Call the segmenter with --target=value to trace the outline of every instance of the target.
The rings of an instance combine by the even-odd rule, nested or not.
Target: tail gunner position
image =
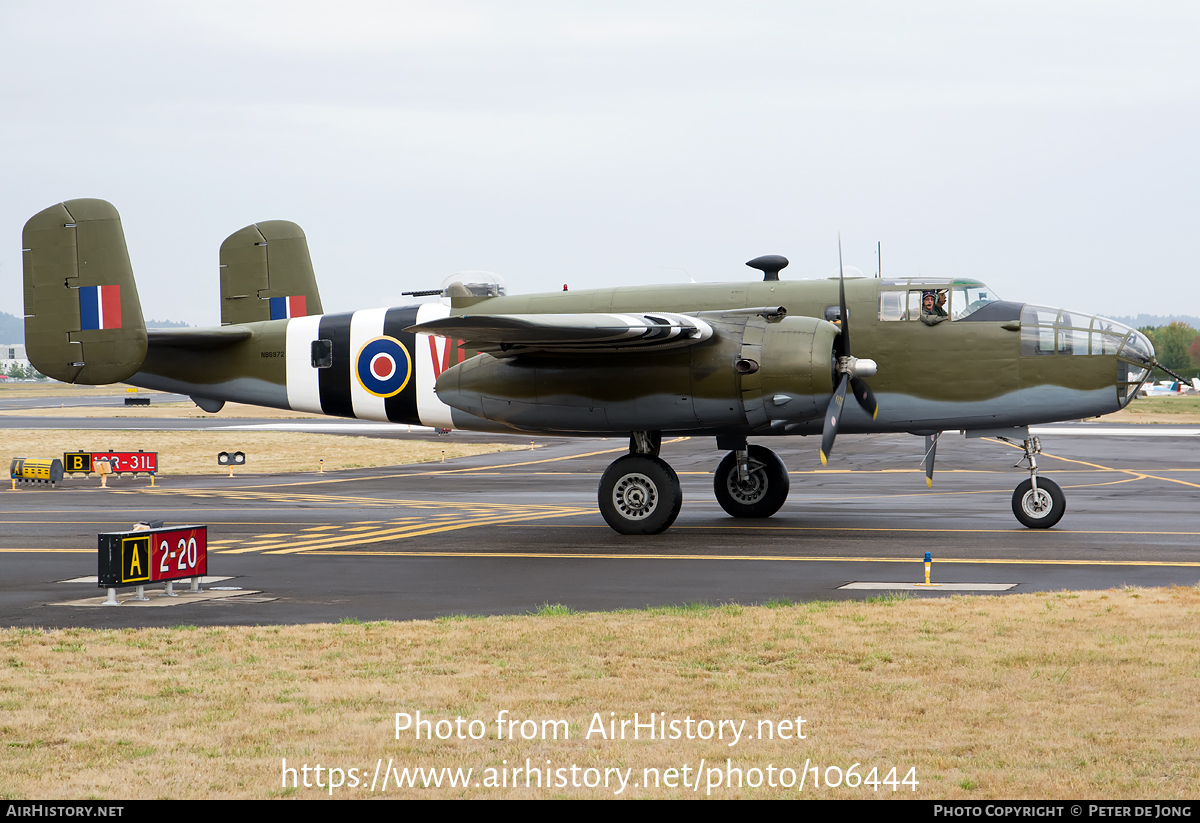
[[[779,456],[754,440],[787,435],[821,435],[821,461],[829,460],[838,433],[908,432],[924,437],[927,480],[931,484],[938,435],[947,430],[1007,439],[1024,447],[1030,475],[1013,493],[1013,512],[1028,528],[1050,528],[1065,512],[1065,496],[1055,483],[1037,475],[1038,438],[1029,436],[1029,425],[1107,414],[1126,405],[1157,362],[1146,336],[1110,320],[1048,307],[1000,300],[985,284],[972,280],[838,278],[789,282],[778,279],[788,260],[771,254],[748,263],[765,274],[762,281],[602,289],[513,296],[494,274],[464,271],[447,279],[435,302],[324,315],[304,234],[295,224],[277,220],[246,226],[220,246],[221,327],[201,329],[146,330],[118,213],[104,200],[73,200],[50,207],[28,220],[23,235],[26,341],[29,359],[43,374],[69,383],[119,383],[190,395],[205,411],[216,412],[228,401],[354,418],[484,431],[630,438],[629,453],[611,464],[600,481],[599,507],[607,523],[622,534],[661,534],[676,520],[682,501],[678,476],[658,453],[663,435],[711,436],[726,454],[717,467],[713,488],[722,507],[733,517],[770,517],[786,502],[790,479]]]

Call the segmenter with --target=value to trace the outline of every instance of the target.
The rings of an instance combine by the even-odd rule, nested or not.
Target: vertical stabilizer
[[[22,233],[26,346],[29,359],[35,368],[52,378],[73,383],[104,384],[122,381],[139,371],[147,350],[147,336],[133,273],[118,212],[111,204],[94,198],[67,201],[39,212],[27,222]]]
[[[305,236],[299,225],[286,221],[265,221],[248,226],[229,236],[220,247],[221,283],[221,323],[225,325],[322,314],[323,310]]]

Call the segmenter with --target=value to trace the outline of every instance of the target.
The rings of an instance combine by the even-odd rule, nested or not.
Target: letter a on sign
[[[123,582],[133,582],[143,580],[149,580],[151,575],[150,560],[150,538],[146,536],[126,539],[122,542],[123,568]]]

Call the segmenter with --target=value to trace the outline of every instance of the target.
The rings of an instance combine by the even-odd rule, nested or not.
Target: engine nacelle
[[[769,320],[759,315],[706,316],[715,331],[711,339],[687,348],[634,354],[590,353],[567,354],[533,353],[512,357],[478,355],[443,372],[436,385],[438,399],[457,410],[519,430],[550,430],[566,432],[617,433],[639,430],[753,432],[821,417],[833,391],[833,342],[839,331],[832,324],[812,317],[787,317]]]

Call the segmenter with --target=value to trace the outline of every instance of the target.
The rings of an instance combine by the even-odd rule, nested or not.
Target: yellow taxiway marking
[[[1051,457],[1068,462],[1089,466],[1106,471],[1113,471],[1133,475],[1133,479],[1152,479],[1179,484],[1195,488],[1200,488],[1200,483],[1191,482],[1176,478],[1164,477],[1154,474],[1132,470],[1122,469],[1107,467],[1085,461],[1076,460],[1060,457],[1053,455],[1047,455]]]
[[[462,473],[471,473],[556,462],[619,452],[628,452],[628,445],[615,448],[507,464],[464,468],[444,469],[360,477],[332,478],[283,483],[275,483],[219,489],[213,488],[188,492],[193,494],[252,491],[260,489],[318,485],[371,480],[397,479],[407,477],[450,475]],[[140,489],[122,490],[123,493],[148,493],[152,494],[171,493],[170,489],[159,486]],[[662,441],[663,446],[688,441],[690,437],[679,437]]]
[[[699,531],[716,530],[808,531],[867,532],[900,532],[923,533],[939,535],[970,534],[1052,535],[1073,534],[1163,536],[1200,536],[1200,532],[1185,531],[1111,530],[1071,530],[1056,528],[1044,530],[1034,530],[1018,527],[1007,529],[950,529],[943,527],[911,528],[905,527],[859,527],[835,525],[821,526],[757,525],[743,523],[735,525],[672,525],[671,530],[695,530]],[[568,528],[609,529],[605,524],[552,524],[556,528]],[[530,527],[550,526],[550,524],[530,523]]]
[[[237,548],[221,548],[220,553],[237,554],[254,552],[268,554],[289,554],[342,546],[354,546],[403,539],[462,529],[592,513],[591,509],[555,507],[522,507],[502,506],[503,512],[495,510],[475,511],[465,516],[461,512],[413,522],[413,518],[404,518],[371,526],[349,527],[329,526],[316,533],[312,530],[280,539],[266,539],[251,537]]]
[[[1042,452],[1042,456],[1070,463],[1091,467],[1092,469],[1107,472],[1115,472],[1132,475],[1131,479],[1152,479],[1179,484],[1195,488],[1200,488],[1200,483],[1195,483],[1175,478],[1161,476],[1143,471],[1110,467],[1087,461],[1066,458],[1046,452]],[[1019,450],[1023,450],[1022,446],[988,438],[992,442],[996,442]]]
[[[328,539],[315,544],[297,546],[293,543],[282,544],[280,548],[275,550],[257,549],[265,554],[290,554],[310,551],[316,549],[327,549],[339,546],[351,546],[424,536],[433,534],[466,529],[480,526],[499,525],[536,518],[540,519],[573,516],[586,510],[532,513],[518,511],[506,516],[481,518],[442,524],[408,524],[399,528],[381,529],[374,532],[362,533],[338,537],[329,534]]]
[[[490,552],[376,551],[309,549],[303,554],[323,556],[363,556],[386,557],[565,559],[659,560],[692,561],[756,561],[907,564],[918,566],[922,562],[915,558],[766,555],[707,555],[651,554]],[[1200,561],[1081,560],[1069,559],[939,558],[935,562],[942,564],[1043,565],[1135,567],[1200,567]],[[94,553],[95,549],[0,548],[0,553]]]

